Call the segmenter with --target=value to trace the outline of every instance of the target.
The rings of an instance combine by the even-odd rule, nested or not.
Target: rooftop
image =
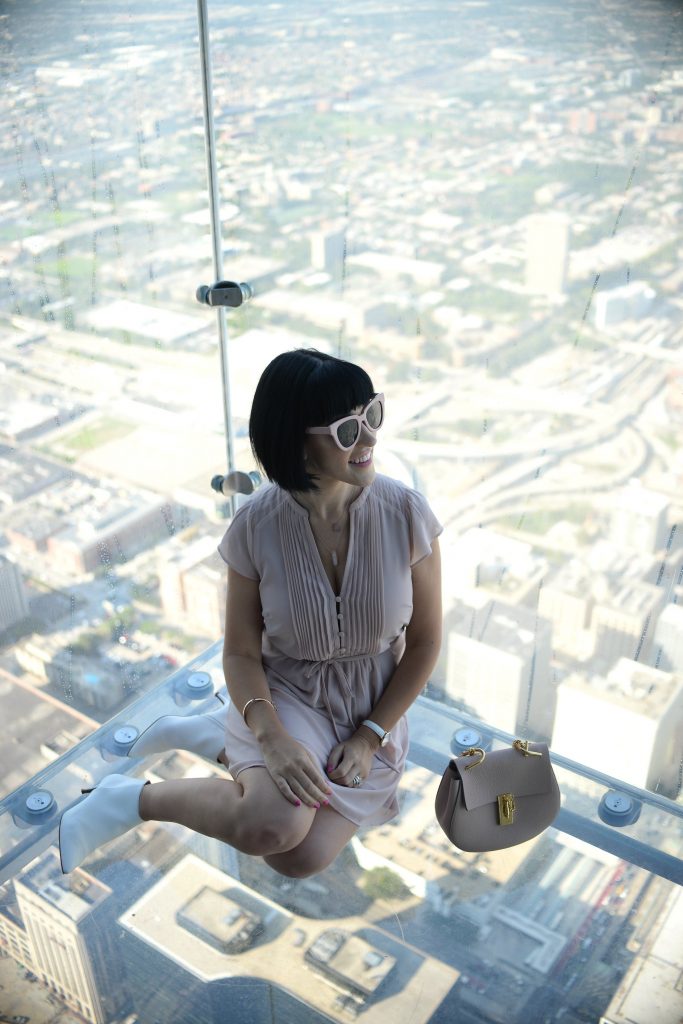
[[[78,869],[68,876],[62,874],[58,854],[52,849],[46,857],[39,859],[34,867],[23,873],[19,881],[20,888],[38,897],[74,923],[80,923],[83,918],[92,913],[112,894],[110,889],[85,871]]]

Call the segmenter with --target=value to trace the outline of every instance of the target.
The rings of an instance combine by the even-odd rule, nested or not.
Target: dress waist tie
[[[342,743],[342,738],[339,733],[335,714],[332,709],[329,693],[329,688],[333,678],[339,685],[340,692],[347,698],[344,702],[348,725],[352,727],[356,724],[353,720],[350,709],[350,704],[354,696],[348,677],[343,667],[345,662],[372,661],[372,655],[362,654],[322,660],[306,662],[304,673],[305,678],[309,679],[318,672],[320,673],[320,687],[323,702],[331,721],[337,741]]]

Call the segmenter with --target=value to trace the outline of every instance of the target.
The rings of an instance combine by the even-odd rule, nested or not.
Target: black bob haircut
[[[357,406],[364,406],[375,394],[371,378],[360,366],[313,349],[298,349],[276,356],[262,373],[254,395],[249,424],[249,435],[253,454],[269,479],[288,491],[306,492],[316,490],[315,477],[307,472],[304,465],[305,430],[309,427],[325,425],[348,414]]]

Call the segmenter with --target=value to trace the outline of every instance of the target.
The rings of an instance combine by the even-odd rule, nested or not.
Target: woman
[[[356,365],[313,350],[296,350],[276,357],[265,370],[256,389],[249,425],[253,453],[271,481],[238,510],[218,548],[229,568],[223,665],[231,704],[212,715],[160,719],[133,745],[132,757],[178,746],[220,759],[235,780],[178,780],[151,785],[125,776],[109,775],[87,800],[65,813],[59,829],[63,871],[70,871],[93,849],[143,820],[174,821],[262,858],[284,876],[305,877],[327,868],[360,826],[384,823],[398,812],[396,793],[409,745],[405,714],[425,685],[438,657],[441,639],[440,526],[421,494],[374,472],[373,449],[384,418],[384,397],[375,393],[368,374]],[[218,724],[226,731],[219,742]]]

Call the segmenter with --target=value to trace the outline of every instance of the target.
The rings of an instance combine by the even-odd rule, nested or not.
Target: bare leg
[[[278,852],[264,857],[266,863],[281,874],[291,877],[306,877],[320,872],[330,865],[356,832],[359,826],[330,808],[322,807],[316,814],[313,822],[304,839],[295,847],[285,852]]]
[[[316,815],[322,813],[304,805],[296,807],[283,797],[265,767],[256,766],[240,773],[239,782],[217,779],[192,779],[168,781],[143,786],[140,797],[139,812],[143,820],[172,821],[186,826],[194,831],[226,843],[245,853],[262,856],[287,850],[299,845],[308,833]]]

